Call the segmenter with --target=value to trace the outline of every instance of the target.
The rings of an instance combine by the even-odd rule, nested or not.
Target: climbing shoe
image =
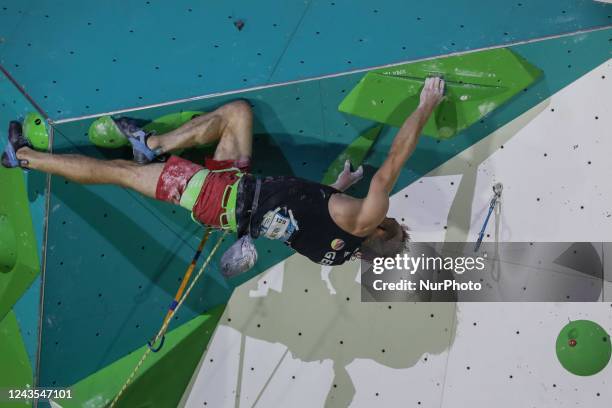
[[[25,161],[21,161],[17,158],[16,154],[18,150],[24,147],[33,147],[32,145],[23,134],[22,124],[16,121],[11,121],[9,125],[8,136],[8,141],[1,158],[2,167],[3,166],[7,168],[24,167],[28,163]]]
[[[132,146],[134,161],[140,164],[146,164],[151,162],[157,158],[160,153],[151,149],[147,146],[147,139],[153,134],[145,132],[142,128],[143,123],[140,121],[135,119],[124,117],[113,119],[116,126],[127,139]]]

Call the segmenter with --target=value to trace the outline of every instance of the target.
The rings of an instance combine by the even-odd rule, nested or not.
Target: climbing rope
[[[162,328],[171,319],[174,311],[177,306],[191,277],[191,275],[194,269],[212,230],[207,227],[203,236],[188,268],[181,282],[181,284],[172,302],[169,307],[162,324]],[[160,343],[156,349],[153,345],[159,340],[159,334],[147,343],[152,352],[158,352],[163,347],[165,336],[165,331],[162,335]]]
[[[172,318],[178,311],[205,270],[214,255],[223,241],[227,232],[226,230],[219,238],[193,280],[174,308],[170,308],[166,317],[158,333],[154,338],[153,343],[154,344],[161,338],[162,338],[167,330]],[[114,407],[132,381],[134,377],[148,356],[153,350],[150,345],[145,351],[140,359],[118,393],[110,404],[110,408]],[[210,229],[207,229],[200,245],[203,249],[204,244],[207,240],[210,233]],[[191,275],[189,269],[193,270],[192,266],[194,263],[193,260],[188,269],[189,275]],[[201,247],[197,248],[201,253]],[[181,286],[184,288],[184,281]],[[182,291],[180,287],[178,291]]]

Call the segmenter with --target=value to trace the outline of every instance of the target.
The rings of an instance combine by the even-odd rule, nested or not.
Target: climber
[[[9,128],[9,142],[2,157],[4,167],[21,167],[58,175],[77,183],[90,184],[112,184],[132,189],[146,196],[180,205],[191,211],[194,219],[203,224],[236,232],[239,239],[224,255],[222,261],[224,273],[229,276],[245,271],[255,263],[256,252],[250,238],[264,237],[281,241],[315,262],[326,265],[339,265],[354,256],[370,261],[375,257],[392,257],[404,250],[408,235],[404,227],[394,219],[386,216],[389,205],[389,196],[405,163],[415,148],[421,131],[433,111],[443,98],[445,83],[441,78],[431,77],[425,81],[418,107],[407,119],[397,134],[386,159],[371,180],[367,197],[360,199],[341,193],[364,176],[362,166],[352,173],[348,162],[335,183],[329,186],[291,176],[255,177],[249,173],[252,148],[252,114],[249,104],[243,101],[230,102],[210,113],[196,117],[177,129],[162,135],[146,134],[134,119],[124,118],[115,119],[115,124],[132,145],[134,160],[100,160],[80,155],[47,153],[34,150],[18,122],[11,122]],[[158,160],[169,152],[218,141],[214,155],[201,166],[177,156],[171,156],[163,163]]]

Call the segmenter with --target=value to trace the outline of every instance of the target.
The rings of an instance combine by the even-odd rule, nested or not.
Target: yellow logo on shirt
[[[345,242],[341,239],[334,239],[331,243],[331,248],[337,251],[341,250],[345,246]]]

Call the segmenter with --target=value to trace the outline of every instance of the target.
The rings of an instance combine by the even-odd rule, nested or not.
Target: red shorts
[[[230,160],[219,161],[210,158],[206,158],[204,167],[177,156],[171,156],[165,165],[157,183],[156,194],[157,199],[179,205],[181,197],[189,181],[193,175],[204,168],[211,170],[220,170],[234,167],[245,173],[250,171],[250,159]],[[236,171],[228,171],[226,172],[211,172],[207,176],[193,208],[193,214],[196,219],[204,224],[216,227],[220,227],[220,217],[223,211],[222,206],[222,196],[226,186],[233,184],[237,180]]]

